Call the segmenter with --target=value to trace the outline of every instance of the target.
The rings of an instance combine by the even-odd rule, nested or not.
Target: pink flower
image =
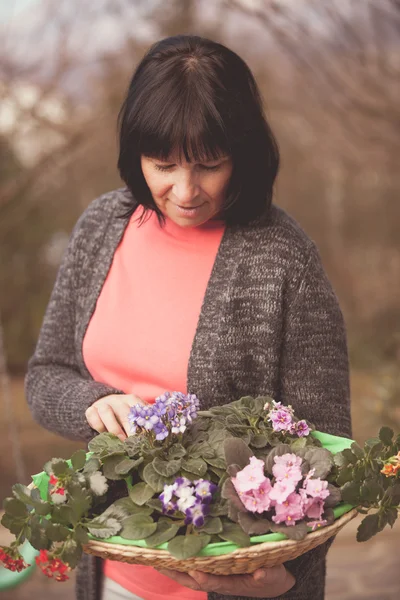
[[[324,511],[324,500],[321,498],[308,498],[306,502],[303,506],[305,514],[308,518],[315,519],[321,519],[322,515]]]
[[[273,473],[277,480],[291,480],[295,483],[297,483],[302,479],[302,475],[300,467],[302,463],[302,459],[294,454],[287,453],[281,456],[274,457],[275,464],[272,468]]]
[[[296,483],[292,480],[283,480],[281,481],[276,481],[272,489],[269,494],[270,499],[276,501],[277,503],[281,503],[285,502],[290,494],[295,491]]]
[[[300,495],[294,492],[288,496],[286,501],[282,503],[276,504],[275,509],[275,514],[271,519],[276,523],[280,523],[285,522],[286,525],[289,526],[295,525],[295,522],[304,518],[303,505],[302,499]]]
[[[264,461],[253,456],[250,459],[250,464],[240,471],[232,479],[233,484],[238,493],[245,493],[251,490],[258,489],[265,480],[266,478],[264,472]]]
[[[328,524],[326,520],[317,520],[319,521],[315,521],[307,522],[307,526],[312,528],[312,531],[314,531],[319,528],[323,527]]]
[[[240,498],[248,511],[261,513],[270,509],[271,504],[271,500],[269,496],[269,493],[272,488],[270,480],[266,478],[261,484],[258,489],[239,494]]]
[[[308,436],[310,432],[310,428],[305,420],[299,420],[295,425],[295,433],[300,437]]]
[[[325,499],[329,494],[328,486],[328,482],[319,478],[314,479],[306,478],[303,484],[303,486],[309,496],[316,498],[320,498]]]
[[[277,410],[272,410],[269,415],[271,420],[274,431],[289,431],[292,424],[292,417],[290,413],[286,408],[282,407]]]

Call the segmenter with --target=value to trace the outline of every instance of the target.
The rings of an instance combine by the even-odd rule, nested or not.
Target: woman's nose
[[[185,174],[175,181],[173,188],[173,192],[179,204],[180,205],[184,206],[191,203],[198,194],[198,187],[191,174]]]

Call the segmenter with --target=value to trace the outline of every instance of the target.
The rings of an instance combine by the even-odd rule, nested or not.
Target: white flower
[[[191,495],[189,496],[185,496],[178,498],[177,503],[178,509],[182,512],[184,512],[195,504],[196,500],[195,496]]]
[[[108,489],[108,484],[106,479],[100,471],[96,471],[96,472],[89,476],[89,482],[91,490],[98,496],[105,494]]]
[[[51,498],[54,504],[62,504],[66,502],[67,500],[67,494],[65,491],[63,494],[55,492],[51,493]]]

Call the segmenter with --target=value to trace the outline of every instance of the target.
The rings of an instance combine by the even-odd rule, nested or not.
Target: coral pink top
[[[222,221],[211,221],[199,227],[182,228],[168,219],[164,227],[160,226],[155,213],[151,212],[150,218],[138,227],[138,215],[134,214],[115,253],[114,258],[83,341],[83,355],[87,368],[95,380],[129,393],[133,393],[150,403],[165,391],[179,391],[187,393],[187,372],[190,353],[205,293],[224,230]],[[184,587],[150,567],[105,560],[104,573],[128,590],[146,600],[162,600],[167,597],[182,600],[206,600],[207,594]]]

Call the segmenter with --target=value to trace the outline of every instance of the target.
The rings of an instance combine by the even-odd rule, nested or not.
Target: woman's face
[[[183,227],[191,227],[200,225],[217,216],[220,212],[226,196],[227,189],[232,172],[232,159],[228,156],[212,161],[197,163],[182,162],[172,155],[168,161],[142,156],[141,161],[142,171],[155,203],[163,214],[177,224]]]

